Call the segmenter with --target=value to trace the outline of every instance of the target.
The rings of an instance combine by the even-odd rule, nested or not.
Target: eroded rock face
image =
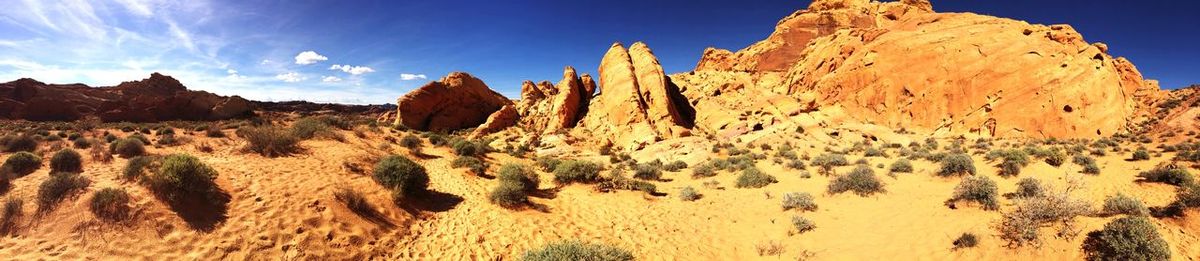
[[[150,122],[174,120],[220,120],[249,116],[253,114],[254,104],[238,96],[225,97],[201,91],[190,91],[174,78],[154,72],[149,78],[138,81],[125,82],[114,87],[93,88],[82,84],[62,85],[45,84],[31,79],[23,79],[8,83],[0,84],[0,118],[42,121],[71,121],[94,117],[106,122],[126,121],[133,122]]]
[[[499,110],[491,114],[483,124],[482,124],[472,132],[471,137],[478,138],[490,134],[498,132],[510,127],[516,126],[520,117],[516,109],[511,105],[505,105]]]
[[[950,134],[972,133],[999,136],[1040,137],[1095,137],[1126,131],[1131,119],[1146,103],[1138,100],[1154,95],[1158,86],[1145,80],[1127,60],[1107,55],[1107,45],[1087,43],[1080,34],[1067,25],[1034,25],[1015,20],[965,13],[935,13],[927,1],[918,0],[882,3],[852,0],[815,1],[812,6],[782,20],[769,38],[735,53],[714,49],[706,50],[695,74],[704,73],[711,82],[696,80],[696,76],[678,75],[688,79],[682,88],[705,90],[686,95],[698,106],[697,125],[715,132],[726,130],[729,120],[708,120],[712,117],[729,118],[718,113],[707,113],[703,101],[713,99],[697,96],[732,86],[753,86],[813,103],[820,109],[837,107],[859,121],[900,129]]]
[[[690,112],[690,106],[678,104],[682,99],[677,88],[663,73],[661,66],[651,51],[642,43],[635,43],[631,50],[626,50],[620,43],[614,43],[604,57],[599,68],[601,94],[594,97],[589,105],[587,113],[579,127],[589,134],[620,149],[633,150],[664,138],[685,136],[689,134],[690,120],[691,115],[680,111]]]
[[[411,129],[426,131],[438,131],[443,132],[476,127],[483,123],[494,113],[503,107],[512,105],[511,101],[490,89],[481,80],[463,72],[454,72],[437,81],[431,82],[397,99],[397,115],[395,124],[404,126]]]
[[[521,99],[517,104],[517,111],[521,116],[521,126],[530,131],[546,134],[557,132],[574,127],[582,116],[595,89],[595,83],[591,81],[590,76],[584,75],[586,79],[578,76],[574,68],[569,66],[564,69],[563,78],[555,86],[545,82],[536,85],[529,81],[523,83]]]

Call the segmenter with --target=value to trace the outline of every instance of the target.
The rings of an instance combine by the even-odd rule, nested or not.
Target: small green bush
[[[559,184],[584,183],[592,183],[598,181],[600,168],[601,169],[600,165],[592,162],[580,160],[566,160],[556,165],[553,171],[554,177],[554,181]]]
[[[1072,160],[1073,163],[1081,166],[1085,166],[1091,164],[1095,164],[1096,162],[1094,158],[1085,155],[1079,154],[1081,155],[1075,155]]]
[[[80,138],[78,139],[73,140],[73,147],[79,149],[86,149],[90,148],[92,145],[92,141],[86,138]]]
[[[423,195],[428,191],[428,187],[430,180],[428,175],[426,169],[422,166],[405,157],[397,155],[392,155],[384,158],[377,163],[373,172],[373,176],[376,182],[384,187],[394,191],[397,200],[401,200],[411,196]]]
[[[266,157],[275,157],[284,156],[296,153],[300,150],[299,144],[300,138],[291,131],[286,130],[273,126],[263,126],[261,127],[244,127],[238,130],[238,136],[248,141],[246,149],[260,154]]]
[[[633,177],[638,179],[645,180],[660,180],[662,173],[661,167],[653,164],[638,164],[634,169],[634,173]]]
[[[310,139],[320,136],[326,135],[330,135],[335,133],[329,124],[316,117],[305,117],[297,120],[291,127],[291,132],[295,137],[303,140]]]
[[[0,167],[0,176],[11,174],[15,177],[19,177],[27,175],[37,170],[41,166],[42,160],[40,157],[32,153],[26,151],[22,151],[11,155]]]
[[[852,191],[861,196],[867,196],[872,194],[885,192],[884,185],[880,179],[875,175],[873,170],[866,166],[860,165],[848,174],[839,176],[833,179],[828,186],[828,190],[830,194],[836,194],[848,191]]]
[[[355,213],[361,215],[373,213],[375,211],[373,207],[360,191],[347,187],[341,187],[334,191],[334,199],[343,204],[349,209]]]
[[[701,196],[696,189],[693,188],[689,186],[690,187],[685,187],[680,191],[679,198],[684,201],[694,201],[700,198]]]
[[[124,158],[130,158],[143,155],[146,152],[144,147],[145,143],[140,140],[132,138],[127,138],[123,139],[116,140],[110,148],[112,153]]]
[[[1162,167],[1142,172],[1137,176],[1147,182],[1153,182],[1164,183],[1179,186],[1194,183],[1194,179],[1185,169],[1177,168],[1167,168]]]
[[[871,147],[872,148],[867,148],[864,153],[864,157],[887,157],[887,155],[884,151],[877,148]]]
[[[410,134],[406,135],[399,140],[399,144],[403,147],[413,150],[421,148],[423,144],[420,138],[415,135]]]
[[[527,193],[519,183],[509,182],[501,182],[489,193],[489,201],[506,208],[517,208],[529,204]]]
[[[1100,174],[1100,169],[1096,163],[1087,163],[1089,164],[1083,166],[1082,173],[1089,174],[1097,175]]]
[[[679,171],[688,167],[688,163],[678,160],[668,163],[663,165],[662,168],[664,171],[675,172]]]
[[[470,170],[470,172],[476,175],[481,175],[485,174],[487,167],[487,163],[480,159],[476,157],[472,156],[459,156],[451,163],[451,167],[456,168],[466,168]]]
[[[24,151],[29,152],[33,152],[37,150],[38,144],[37,140],[31,136],[27,135],[14,136],[10,135],[8,136],[0,137],[0,148],[4,152],[8,152],[10,153]]]
[[[1045,155],[1045,162],[1051,166],[1058,167],[1065,163],[1065,155],[1057,150],[1052,150]]]
[[[130,212],[130,196],[125,190],[113,188],[105,188],[96,192],[93,196],[90,202],[90,209],[92,213],[99,218],[106,220],[121,220],[129,216]]]
[[[914,169],[910,161],[906,158],[902,158],[897,160],[890,165],[889,170],[893,173],[912,173]]]
[[[970,248],[977,246],[978,242],[978,238],[975,234],[971,233],[964,233],[955,240],[953,242],[954,249]]]
[[[849,163],[845,156],[846,155],[833,153],[834,154],[824,154],[820,155],[812,160],[812,165],[820,167],[823,173],[828,173],[836,167],[849,165]]]
[[[185,154],[173,154],[164,157],[158,170],[151,173],[145,180],[152,191],[168,200],[178,200],[182,197],[205,197],[211,199],[215,194],[217,187],[215,180],[218,174],[216,171],[193,156]]]
[[[70,173],[54,174],[40,184],[37,194],[39,209],[45,210],[49,210],[56,204],[69,195],[79,192],[91,183],[88,179],[78,174]]]
[[[572,260],[601,261],[630,261],[636,259],[629,251],[608,245],[585,243],[578,241],[565,241],[546,245],[539,249],[526,251],[520,260],[527,261],[549,261]]]
[[[960,153],[946,155],[941,161],[941,167],[938,173],[941,176],[957,176],[966,174],[975,175],[976,173],[976,169],[973,161],[969,155]]]
[[[715,166],[711,163],[706,163],[700,164],[692,168],[692,178],[698,178],[711,177],[716,176],[716,172],[717,170]]]
[[[540,169],[545,172],[552,172],[564,161],[559,159],[550,157],[536,157],[535,160],[535,165]]]
[[[122,174],[122,178],[129,181],[136,181],[140,179],[143,175],[145,169],[154,163],[154,158],[147,156],[139,156],[133,158],[129,160],[123,170]]]
[[[962,200],[978,202],[984,210],[995,210],[999,209],[999,202],[997,198],[997,187],[996,183],[986,176],[971,176],[963,179],[955,189],[954,193],[948,202],[952,203]]]
[[[1144,216],[1150,214],[1148,209],[1139,199],[1120,193],[1106,198],[1104,202],[1103,209],[1105,214],[1115,215],[1119,214]]]
[[[480,156],[490,151],[486,144],[481,141],[471,141],[463,139],[453,139],[450,144],[452,149],[456,155],[465,156]]]
[[[737,179],[735,186],[738,188],[759,188],[764,187],[770,184],[778,182],[774,176],[767,174],[756,168],[748,168],[743,170],[741,175]]]
[[[797,215],[798,216],[793,216],[792,220],[792,224],[795,229],[797,234],[802,234],[806,232],[810,231],[816,228],[815,223],[808,219]]]
[[[796,209],[802,211],[816,211],[818,207],[814,200],[813,196],[809,193],[797,192],[791,192],[784,195],[782,202],[782,206],[785,211],[787,210]]]
[[[500,166],[498,178],[501,182],[510,182],[518,184],[526,191],[535,191],[538,189],[540,180],[536,173],[528,167],[524,165],[516,163],[510,163]]]
[[[4,227],[9,226],[14,223],[17,217],[23,214],[23,210],[24,202],[21,198],[15,197],[10,197],[4,202],[3,211],[0,215],[0,228]]]
[[[82,156],[77,152],[72,149],[66,148],[68,149],[63,149],[57,152],[51,157],[50,164],[51,172],[82,172]]]
[[[1013,194],[1019,197],[1037,197],[1045,195],[1045,188],[1042,184],[1040,180],[1032,177],[1026,177],[1018,181],[1017,186],[1017,191]]]
[[[1131,157],[1131,160],[1136,161],[1140,161],[1149,160],[1150,156],[1148,152],[1144,149],[1139,149],[1133,153]]]
[[[1088,260],[1171,260],[1171,253],[1168,244],[1160,235],[1150,220],[1140,216],[1131,216],[1117,219],[1105,225],[1103,229],[1089,233],[1082,246]]]

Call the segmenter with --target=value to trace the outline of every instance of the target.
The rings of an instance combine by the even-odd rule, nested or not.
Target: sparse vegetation
[[[868,196],[872,194],[885,192],[884,185],[880,179],[875,175],[873,170],[866,166],[860,165],[849,173],[844,175],[838,176],[831,181],[828,186],[828,190],[830,194],[836,194],[848,191],[852,191],[861,196]]]
[[[90,209],[93,214],[100,219],[114,221],[125,219],[130,213],[130,205],[129,207],[130,198],[129,194],[123,189],[111,188],[105,188],[95,192],[90,202]]]
[[[357,214],[361,215],[374,212],[374,208],[360,191],[347,187],[339,187],[333,193],[335,200],[342,203],[344,205],[350,210]]]
[[[1037,197],[1045,195],[1045,188],[1042,184],[1040,180],[1032,177],[1026,177],[1018,181],[1017,186],[1017,190],[1013,194],[1018,197]]]
[[[300,150],[299,143],[300,139],[293,132],[274,126],[261,126],[259,127],[244,127],[238,130],[237,135],[248,141],[247,150],[255,152],[267,157],[278,157],[293,154]]]
[[[1149,214],[1149,210],[1139,199],[1120,193],[1106,198],[1103,205],[1103,213],[1111,215],[1123,214],[1128,215],[1144,216]]]
[[[1171,253],[1168,244],[1160,235],[1153,224],[1147,218],[1139,216],[1131,216],[1117,219],[1105,225],[1103,229],[1089,233],[1082,247],[1086,255],[1087,260],[1171,260]]]
[[[1151,159],[1149,153],[1144,149],[1140,148],[1134,152],[1131,157],[1131,160],[1136,161],[1142,161]]]
[[[1147,182],[1156,182],[1179,186],[1187,184],[1191,184],[1195,182],[1193,177],[1184,169],[1180,168],[1162,167],[1157,168],[1139,173],[1138,177]]]
[[[779,181],[774,176],[767,174],[756,168],[748,168],[743,170],[741,175],[737,179],[735,187],[740,188],[761,188]]]
[[[909,159],[904,158],[900,158],[891,164],[889,168],[890,172],[895,173],[913,173],[913,168],[912,164]]]
[[[716,172],[717,170],[715,166],[711,163],[704,163],[696,166],[692,168],[692,178],[698,178],[711,177],[716,176]]]
[[[795,229],[796,234],[802,234],[806,232],[810,231],[816,228],[815,223],[808,219],[797,215],[798,216],[793,216],[792,221],[793,228]]]
[[[986,176],[971,176],[963,179],[955,189],[954,193],[947,203],[953,205],[959,201],[973,201],[979,204],[983,210],[999,210],[999,204],[997,188],[996,183]]]
[[[37,150],[38,144],[37,140],[28,135],[21,135],[17,136],[11,135],[0,137],[0,151],[11,153],[24,151],[27,152],[33,152]]]
[[[130,158],[138,156],[145,154],[144,141],[138,139],[130,138],[116,140],[110,147],[112,153],[124,158]]]
[[[429,183],[429,177],[424,167],[403,156],[396,155],[392,155],[384,158],[376,164],[373,174],[374,180],[380,185],[393,191],[394,199],[399,202],[409,197],[422,195],[427,192]]]
[[[579,241],[565,241],[546,245],[539,249],[532,250],[525,252],[521,259],[524,261],[547,261],[570,260],[607,261],[630,261],[636,259],[629,251],[608,245],[586,243]]]
[[[155,194],[169,201],[176,201],[185,198],[201,198],[212,199],[218,189],[215,180],[218,174],[216,171],[193,156],[185,154],[173,154],[164,157],[157,170],[145,177],[144,181]]]
[[[679,198],[684,201],[693,201],[698,200],[701,196],[696,189],[693,188],[689,186],[680,190]]]
[[[977,246],[978,242],[978,238],[975,234],[967,232],[962,234],[962,235],[953,241],[954,249],[971,248]]]
[[[973,161],[969,155],[960,153],[946,155],[941,161],[941,167],[937,174],[941,176],[958,176],[967,174],[974,175],[976,174],[976,169]]]
[[[634,167],[634,173],[633,177],[638,179],[645,180],[657,180],[661,179],[662,171],[660,166],[655,164],[639,164]]]
[[[476,157],[472,156],[458,156],[455,160],[451,162],[451,167],[456,168],[467,168],[471,173],[475,175],[480,176],[484,175],[489,165],[484,161]]]
[[[832,154],[823,154],[817,157],[812,160],[812,165],[820,167],[823,174],[830,174],[835,167],[850,165],[844,154],[830,153]]]
[[[51,157],[50,164],[51,172],[82,172],[82,156],[77,152],[70,148],[60,150]]]
[[[37,170],[41,166],[42,160],[39,156],[29,152],[22,151],[11,155],[0,167],[0,177],[6,177],[13,178],[27,175]]]
[[[423,144],[420,138],[414,135],[408,134],[410,135],[406,135],[399,140],[399,144],[403,147],[415,152],[419,152]]]
[[[1057,224],[1059,227],[1057,235],[1061,237],[1068,238],[1075,236],[1078,232],[1073,220],[1078,216],[1090,214],[1091,210],[1087,202],[1072,198],[1071,193],[1078,188],[1078,181],[1072,180],[1063,191],[1052,193],[1048,192],[1041,196],[1033,197],[1017,198],[1014,210],[1004,213],[999,227],[1000,237],[1007,242],[1009,246],[1014,247],[1029,245],[1040,245],[1041,241],[1039,230],[1043,227]]]
[[[43,211],[52,209],[54,205],[61,201],[66,197],[78,192],[90,184],[90,180],[78,174],[72,173],[58,173],[52,175],[40,184],[37,196],[39,209]]]
[[[802,211],[816,211],[818,207],[814,200],[813,196],[809,193],[797,192],[792,192],[784,194],[782,202],[782,206],[785,211],[788,210],[794,209]]]
[[[557,164],[556,164],[553,170],[554,180],[556,183],[564,185],[574,183],[592,183],[598,181],[600,168],[601,169],[600,165],[592,162],[580,160],[567,160]]]

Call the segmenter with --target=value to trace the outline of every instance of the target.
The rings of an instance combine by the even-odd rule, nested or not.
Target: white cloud
[[[230,74],[238,74],[238,71],[233,69],[227,69],[227,73]]]
[[[322,77],[322,82],[328,82],[326,83],[333,82],[338,82],[342,81],[342,79],[334,76],[327,76],[323,78]]]
[[[314,64],[319,62],[328,60],[328,58],[319,54],[314,51],[305,51],[298,54],[295,58],[295,63],[301,65],[305,65]]]
[[[401,79],[402,80],[406,81],[422,79],[427,79],[426,75],[422,74],[412,74],[404,73],[400,75]]]
[[[280,74],[276,75],[275,78],[282,81],[292,83],[307,80],[307,77],[295,72],[287,72],[289,73]]]
[[[260,62],[260,65],[266,65],[272,63],[272,61],[268,59],[265,59]]]
[[[344,72],[349,73],[353,75],[362,75],[360,74],[375,72],[375,70],[369,67],[362,66],[340,65],[335,64],[328,69],[333,70],[340,70]]]

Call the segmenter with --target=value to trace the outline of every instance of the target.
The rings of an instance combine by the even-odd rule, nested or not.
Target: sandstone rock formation
[[[586,109],[595,89],[595,84],[588,75],[578,76],[574,68],[569,66],[564,69],[563,78],[556,85],[552,85],[548,82],[543,82],[536,85],[530,81],[523,82],[521,99],[517,104],[517,111],[521,116],[521,126],[527,130],[542,134],[552,133],[575,127],[580,118]]]
[[[753,86],[796,98],[809,97],[821,108],[839,107],[856,119],[893,128],[942,133],[973,133],[997,136],[1052,137],[1093,137],[1127,131],[1131,118],[1143,106],[1138,97],[1153,94],[1158,88],[1156,84],[1146,81],[1127,59],[1110,57],[1104,44],[1089,44],[1069,25],[1042,26],[1009,19],[966,13],[934,13],[928,1],[917,0],[881,3],[864,0],[824,0],[783,19],[768,38],[735,53],[717,49],[706,49],[695,74],[705,74],[713,82],[686,80],[690,85],[681,89],[703,89],[707,91],[685,92],[698,107],[703,107],[703,101],[723,98],[697,96],[731,86]],[[698,112],[698,126],[721,129],[724,123],[708,121],[704,112]],[[694,77],[681,74],[675,78]]]
[[[426,131],[450,131],[475,127],[483,123],[494,113],[503,107],[513,105],[510,100],[490,89],[480,80],[466,73],[456,72],[448,75],[438,81],[431,82],[397,99],[397,114],[395,124],[404,126],[411,129]]]
[[[657,59],[645,44],[636,42],[628,51],[619,43],[613,44],[603,58],[599,69],[601,93],[593,98],[579,128],[600,140],[621,149],[632,150],[664,138],[687,136],[691,125],[691,106],[684,101],[677,88],[665,75]]]
[[[517,111],[512,105],[505,105],[499,110],[491,114],[483,124],[482,124],[472,132],[471,137],[476,138],[501,131],[505,129],[516,125],[520,116]]]
[[[253,114],[254,104],[238,96],[224,97],[201,91],[190,91],[174,78],[154,72],[149,78],[139,81],[126,82],[114,87],[93,88],[82,84],[60,85],[47,84],[30,79],[22,79],[7,83],[0,84],[0,118],[9,119],[21,119],[39,121],[71,121],[94,117],[106,122],[128,121],[133,122],[151,122],[173,120],[219,120],[249,116]]]

